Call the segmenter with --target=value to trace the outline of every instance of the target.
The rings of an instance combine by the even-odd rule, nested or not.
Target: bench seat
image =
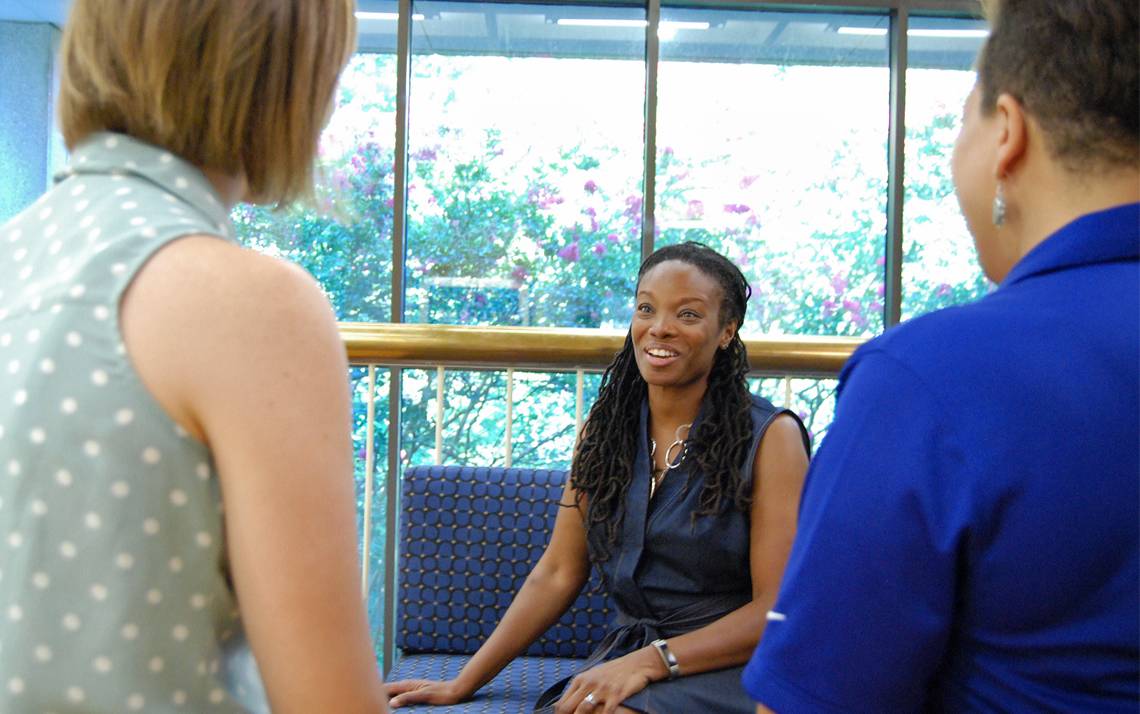
[[[532,711],[533,704],[544,690],[558,681],[572,674],[583,661],[577,658],[523,656],[513,661],[495,679],[480,690],[472,700],[457,705],[442,707],[412,706],[401,707],[398,711],[421,712],[437,712],[444,714],[524,714]],[[389,681],[404,679],[424,679],[443,680],[455,677],[468,659],[467,655],[421,654],[403,656],[388,677]]]
[[[451,679],[490,635],[547,545],[567,472],[541,469],[440,466],[418,466],[407,469],[401,483],[396,630],[397,661],[385,679]],[[430,711],[517,714],[531,711],[534,702],[544,689],[576,671],[608,630],[613,610],[594,576],[561,619],[467,703]]]

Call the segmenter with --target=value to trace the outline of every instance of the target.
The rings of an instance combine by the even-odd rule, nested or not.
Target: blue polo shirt
[[[744,685],[754,698],[777,712],[1035,711],[1136,711],[1140,695],[1140,304],[1140,203],[1086,215],[1056,232],[1020,260],[997,291],[973,304],[941,310],[901,325],[861,347],[842,371],[836,417],[806,479],[798,533],[781,590],[760,644],[744,673]]]

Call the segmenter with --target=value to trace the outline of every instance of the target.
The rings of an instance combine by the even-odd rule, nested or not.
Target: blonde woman
[[[284,203],[310,194],[318,136],[331,108],[337,78],[354,46],[352,0],[75,0],[61,46],[60,116],[72,163],[46,195],[0,230],[0,549],[0,711],[183,711],[370,712],[387,710],[358,591],[346,364],[330,308],[316,283],[298,268],[238,247],[227,214],[235,202]]]

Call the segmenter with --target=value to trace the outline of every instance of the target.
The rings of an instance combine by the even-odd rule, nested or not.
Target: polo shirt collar
[[[1091,264],[1140,259],[1140,203],[1131,203],[1084,215],[1063,227],[1036,246],[1015,265],[1001,285],[1010,285],[1032,276],[1057,270]]]
[[[227,238],[236,241],[236,235],[227,211],[215,189],[199,168],[168,151],[123,134],[100,132],[87,137],[74,148],[69,166],[54,177],[57,183],[75,175],[133,176],[157,186],[202,214]]]

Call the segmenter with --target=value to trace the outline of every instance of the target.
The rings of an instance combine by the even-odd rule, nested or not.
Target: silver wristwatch
[[[674,679],[680,676],[680,668],[676,658],[670,650],[665,639],[658,639],[651,642],[651,646],[657,651],[668,671],[668,679]]]

